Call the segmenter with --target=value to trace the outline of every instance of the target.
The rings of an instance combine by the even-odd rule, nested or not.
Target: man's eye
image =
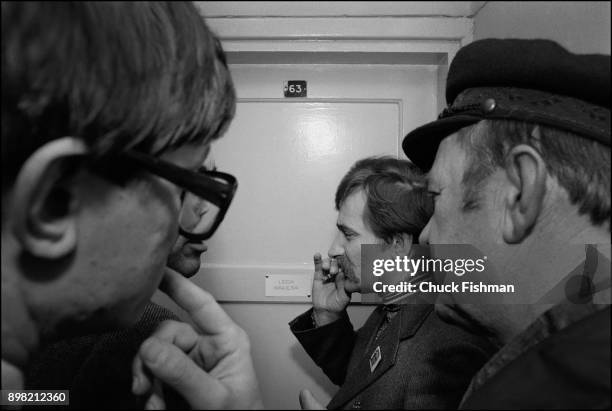
[[[346,239],[350,239],[354,238],[355,234],[350,232],[343,232],[344,235]]]
[[[440,195],[440,192],[435,191],[431,190],[428,190],[428,195],[435,200],[436,197]]]

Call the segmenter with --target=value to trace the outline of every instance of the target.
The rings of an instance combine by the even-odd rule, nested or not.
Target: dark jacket
[[[139,321],[130,328],[102,334],[94,334],[58,341],[40,350],[31,360],[25,374],[25,389],[69,390],[69,406],[60,408],[75,409],[144,409],[144,399],[134,396],[131,391],[132,381],[132,362],[142,342],[149,337],[161,322],[168,319],[178,320],[172,312],[154,303],[149,303]],[[165,393],[168,407],[186,408],[187,404],[174,392],[168,389]],[[31,409],[41,409],[38,404]]]
[[[460,401],[472,377],[494,352],[493,346],[483,338],[470,334],[458,327],[443,322],[434,314],[432,304],[404,304],[376,341],[375,337],[380,323],[384,321],[385,311],[382,305],[376,308],[361,329],[355,333],[346,313],[340,320],[314,329],[310,310],[290,322],[291,330],[310,356],[332,381],[341,387],[328,405],[328,409],[347,408],[380,409],[423,409],[456,408]],[[379,346],[381,358],[377,366],[371,371],[371,357]]]
[[[611,399],[611,376],[610,365],[611,311],[609,305],[604,308],[552,334],[525,351],[494,374],[462,402],[461,408],[468,409],[610,409],[612,404]],[[549,320],[546,326],[547,331],[552,328]]]

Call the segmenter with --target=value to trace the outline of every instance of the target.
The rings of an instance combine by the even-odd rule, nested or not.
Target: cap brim
[[[483,118],[473,115],[456,115],[451,117],[441,119],[424,125],[414,130],[406,135],[403,140],[402,145],[403,150],[407,157],[423,171],[429,171],[434,161],[439,144],[443,139],[464,127],[474,124]]]

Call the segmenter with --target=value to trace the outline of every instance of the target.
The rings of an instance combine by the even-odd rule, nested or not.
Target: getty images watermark
[[[575,303],[595,302],[609,304],[612,299],[610,284],[610,244],[558,245],[558,255],[543,257],[534,252],[529,259],[517,264],[513,261],[511,272],[504,258],[512,258],[508,251],[494,246],[489,246],[486,254],[471,245],[458,244],[446,245],[414,245],[407,254],[391,245],[379,244],[374,245],[362,245],[361,255],[362,293],[376,293],[384,302],[423,303],[419,299],[407,298],[412,295],[426,296],[431,302],[439,293],[450,295],[455,303],[468,304],[551,304],[566,300]],[[561,267],[576,267],[568,273],[561,273],[554,284],[537,273],[554,268],[555,264]]]

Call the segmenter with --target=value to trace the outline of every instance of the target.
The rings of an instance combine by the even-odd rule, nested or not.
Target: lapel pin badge
[[[380,362],[382,357],[381,358],[381,353],[380,346],[377,346],[373,353],[372,354],[369,360],[370,368],[371,372],[375,372],[374,371]]]

